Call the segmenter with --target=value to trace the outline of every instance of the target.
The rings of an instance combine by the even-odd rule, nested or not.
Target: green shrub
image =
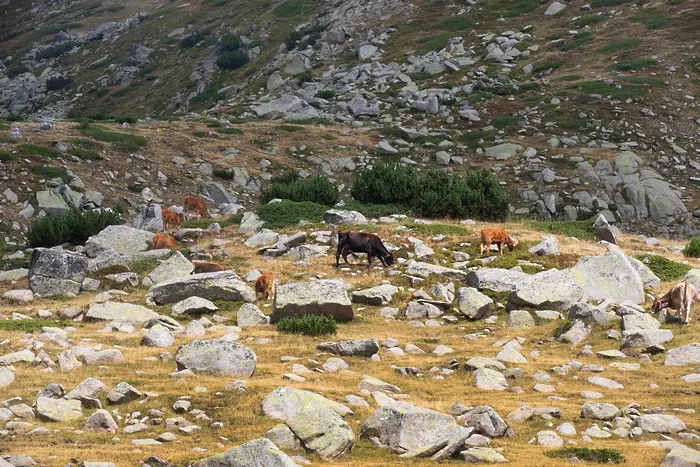
[[[23,143],[18,146],[18,148],[23,154],[28,155],[35,155],[49,158],[54,159],[58,158],[62,155],[57,149],[28,143]]]
[[[630,50],[638,46],[640,39],[626,39],[622,40],[610,42],[602,47],[598,48],[596,52],[603,53],[613,53],[621,51],[625,51]]]
[[[20,319],[16,320],[0,320],[0,330],[5,331],[17,331],[26,333],[30,333],[40,331],[44,327],[58,327],[62,328],[73,325],[75,324],[67,321],[60,321],[40,319]]]
[[[371,167],[360,172],[356,178],[351,191],[353,198],[360,202],[378,205],[385,204],[408,205],[415,199],[419,191],[419,174],[415,169],[395,163],[377,162]]]
[[[658,13],[656,10],[647,10],[640,13],[630,18],[630,21],[643,24],[649,29],[658,29],[662,27],[670,21],[670,17],[666,15]]]
[[[74,210],[65,216],[48,216],[34,222],[27,232],[27,241],[31,247],[51,247],[68,242],[77,245],[84,244],[89,237],[97,234],[110,225],[120,224],[122,220],[118,213],[108,210],[80,211]]]
[[[297,202],[301,202],[308,201],[328,206],[332,206],[337,203],[340,195],[339,191],[336,185],[324,177],[317,176],[305,180],[299,179],[287,183],[279,182],[273,182],[269,188],[262,190],[261,195],[261,202],[266,203],[275,198]]]
[[[273,15],[280,17],[291,17],[306,13],[310,11],[310,8],[304,4],[303,0],[286,0],[276,7],[273,11]]]
[[[180,40],[180,44],[181,48],[186,48],[193,47],[203,40],[207,33],[206,31],[193,31]]]
[[[130,264],[129,262],[129,267],[131,271],[139,275],[153,270],[158,267],[161,263],[158,259],[146,259],[133,260]]]
[[[594,24],[605,21],[606,16],[602,15],[595,15],[589,14],[591,15],[585,15],[580,17],[574,21],[573,20],[573,25],[578,28],[582,28],[588,25]]]
[[[690,257],[699,258],[700,256],[700,237],[692,237],[691,240],[683,251],[683,252],[686,257]]]
[[[553,334],[554,338],[558,338],[560,337],[567,332],[573,327],[574,321],[571,321],[567,319],[564,323],[560,324],[557,328],[554,329]]]
[[[33,166],[31,169],[33,173],[51,179],[55,178],[59,178],[65,183],[69,183],[72,178],[64,167],[46,166]]]
[[[557,48],[562,51],[568,51],[573,50],[579,47],[588,43],[592,42],[594,38],[593,34],[589,32],[584,32],[575,36],[571,39],[557,45]]]
[[[239,50],[233,51],[225,52],[217,59],[216,64],[220,67],[224,69],[229,69],[233,70],[241,68],[249,62],[249,58],[247,53]]]
[[[94,150],[81,147],[75,147],[70,149],[69,154],[73,156],[77,157],[83,160],[104,160],[101,154]]]
[[[238,128],[222,128],[216,131],[219,133],[224,134],[234,134],[239,135],[244,134],[244,131]]]
[[[437,27],[441,29],[455,32],[460,31],[464,31],[471,27],[475,23],[465,15],[463,16],[454,16],[443,20],[438,23]]]
[[[604,464],[613,463],[617,464],[626,462],[625,458],[618,450],[612,449],[600,449],[580,448],[566,447],[558,449],[545,451],[545,456],[552,458],[567,458],[575,457],[584,462],[592,462]]]
[[[336,93],[334,90],[325,89],[318,92],[317,93],[315,97],[322,99],[326,99],[327,100],[332,98],[335,97]]]
[[[693,268],[690,265],[670,260],[663,256],[650,254],[639,254],[634,257],[643,263],[658,277],[663,281],[672,281],[684,277],[687,272]],[[697,246],[700,248],[700,241]]]
[[[626,83],[646,85],[654,87],[665,87],[665,81],[661,78],[646,76],[623,76],[615,79]]]
[[[72,81],[71,76],[66,76],[61,75],[49,78],[46,82],[47,90],[59,90],[69,85]]]
[[[239,225],[242,219],[243,214],[236,214],[224,219],[199,219],[183,221],[181,223],[181,227],[186,228],[206,228],[214,223],[218,223],[222,228],[227,227],[231,225]]]
[[[590,219],[570,222],[554,221],[532,221],[525,223],[528,227],[534,230],[559,235],[578,238],[579,240],[596,241],[597,239],[593,226],[595,219]]]
[[[316,43],[324,29],[324,27],[320,25],[311,26],[293,30],[289,37],[285,41],[286,46],[289,51],[293,50],[296,46],[300,50],[306,49],[309,45],[312,46]]]
[[[265,227],[272,229],[291,227],[297,225],[302,220],[314,223],[321,223],[325,213],[329,208],[327,206],[311,202],[295,202],[286,200],[278,203],[270,203],[259,206],[257,213],[261,219],[265,222]]]
[[[516,6],[506,11],[506,12],[503,16],[507,18],[517,17],[523,14],[529,13],[535,11],[540,5],[539,0],[519,0]]]
[[[517,116],[507,116],[505,117],[499,117],[491,119],[491,125],[498,129],[505,129],[514,125],[516,125],[521,121],[521,117]]]
[[[0,162],[6,163],[17,159],[16,155],[8,151],[2,150],[0,150]]]
[[[642,69],[655,65],[658,62],[654,59],[648,58],[641,59],[634,59],[622,61],[615,63],[608,68],[612,70],[612,69],[620,71],[630,71]]]
[[[299,316],[282,318],[276,323],[277,331],[284,333],[302,334],[307,336],[334,335],[337,331],[337,325],[333,317],[307,315],[305,316]]]
[[[142,136],[123,133],[111,132],[99,126],[95,126],[88,124],[81,124],[79,127],[81,133],[85,135],[101,141],[111,142],[115,149],[124,152],[135,152],[139,150],[143,147],[147,146],[147,139]]]
[[[559,68],[562,66],[562,62],[556,61],[547,61],[539,63],[533,65],[532,73],[534,74],[542,72],[550,69],[554,70]]]
[[[608,6],[616,6],[634,1],[635,0],[592,0],[591,5],[592,8],[598,8]]]

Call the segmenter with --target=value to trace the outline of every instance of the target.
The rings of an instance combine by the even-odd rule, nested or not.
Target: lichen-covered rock
[[[36,411],[39,418],[49,421],[58,422],[65,422],[77,419],[83,417],[81,402],[78,400],[53,399],[44,397],[39,397],[36,402]]]
[[[327,407],[342,416],[353,413],[350,409],[344,405],[326,398],[323,396],[314,392],[302,390],[291,387],[278,387],[264,398],[262,405],[263,413],[269,417],[285,421],[298,415],[304,412],[316,409],[320,407]]]
[[[276,320],[285,317],[294,316],[317,315],[331,316],[338,321],[350,321],[353,317],[353,311],[350,299],[347,294],[345,282],[339,279],[331,279],[311,282],[289,283],[278,286],[273,303],[273,319]]]
[[[113,225],[106,228],[98,234],[89,238],[85,245],[85,251],[90,258],[95,258],[101,253],[107,250],[112,250],[119,254],[130,256],[146,251],[150,248],[154,233],[122,225]]]
[[[287,425],[301,441],[306,448],[314,452],[324,461],[329,461],[340,457],[348,452],[354,446],[355,440],[353,432],[347,423],[332,409],[323,406],[306,411],[286,420]]]
[[[44,296],[65,294],[69,293],[76,294],[80,293],[80,287],[86,275],[88,267],[88,258],[79,254],[63,250],[37,248],[33,250],[28,273],[30,289],[35,293]]]
[[[157,313],[143,306],[129,303],[107,302],[102,303],[91,303],[87,312],[84,316],[84,320],[88,322],[93,321],[112,321],[116,320],[131,321],[138,323],[146,323],[151,319],[157,317]]]
[[[207,339],[198,339],[178,348],[175,359],[179,370],[189,369],[198,375],[248,377],[252,375],[256,368],[257,356],[251,349],[239,343],[225,340]]]
[[[352,293],[352,302],[376,306],[387,305],[391,302],[393,295],[397,293],[399,289],[397,287],[390,284],[384,284],[367,289],[356,291]]]
[[[228,450],[222,453],[209,457],[205,458],[194,464],[194,467],[298,467],[300,466],[296,463],[269,440],[265,438],[259,438]]]
[[[363,356],[371,356],[377,353],[379,349],[379,342],[375,339],[359,339],[357,340],[351,340],[336,342],[327,342],[318,344],[317,349],[339,355],[346,356],[356,355]]]
[[[197,296],[212,301],[220,300],[227,301],[236,301],[255,302],[255,294],[252,288],[241,280],[239,276],[232,271],[218,271],[220,272],[204,273],[170,279],[159,283],[151,288],[151,296],[156,303],[161,304],[177,303],[187,298]]]
[[[463,287],[458,290],[458,311],[462,314],[470,319],[481,319],[490,311],[493,306],[493,299],[483,294],[474,288]]]
[[[146,276],[142,281],[143,285],[150,287],[168,280],[189,276],[194,270],[194,265],[178,251],[173,254],[170,258],[164,261]]]

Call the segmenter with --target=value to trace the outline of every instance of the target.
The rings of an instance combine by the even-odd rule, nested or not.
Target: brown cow
[[[176,232],[180,226],[180,218],[179,214],[175,211],[165,208],[162,211],[162,216],[164,228],[164,232],[169,232],[169,227],[173,227]]]
[[[194,266],[194,274],[204,273],[217,272],[227,270],[227,268],[221,265],[214,263],[210,262],[196,261],[191,262]]]
[[[210,217],[204,201],[196,197],[187,195],[188,196],[184,196],[184,212],[187,218],[187,213],[191,211],[195,212],[199,218],[206,218]]]
[[[151,249],[163,249],[180,250],[174,238],[168,235],[163,234],[159,233],[155,233],[153,237]]]
[[[261,274],[256,280],[255,285],[256,299],[257,301],[259,293],[267,302],[271,296],[276,289],[275,284],[274,274],[270,272]]]
[[[689,324],[690,320],[690,310],[694,301],[700,301],[700,295],[692,284],[686,280],[673,286],[670,291],[660,298],[655,299],[652,309],[653,313],[657,313],[664,308],[670,308],[679,311],[680,320],[685,324]]]
[[[480,247],[480,254],[483,255],[484,251],[489,252],[490,250],[490,245],[496,244],[501,255],[503,254],[503,246],[504,244],[508,246],[509,251],[513,251],[514,245],[514,241],[509,236],[503,228],[488,228],[486,229],[482,229],[480,233],[481,238]]]

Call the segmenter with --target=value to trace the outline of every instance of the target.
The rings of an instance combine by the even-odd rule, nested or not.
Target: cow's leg
[[[385,269],[388,266],[383,256],[381,255],[379,255],[377,256],[380,261]]]
[[[371,266],[372,260],[373,258],[372,253],[367,253],[368,257],[368,270]]]
[[[348,261],[347,257],[350,251],[348,246],[343,247],[342,256],[343,258],[345,263],[349,265],[352,264]]]
[[[484,244],[482,241],[480,244],[480,256],[483,256],[484,248]]]
[[[498,249],[501,256],[503,255],[503,251],[504,243],[502,242],[500,243],[498,243]]]
[[[342,249],[340,243],[337,248],[336,255],[336,268],[339,267],[339,259],[341,255]]]

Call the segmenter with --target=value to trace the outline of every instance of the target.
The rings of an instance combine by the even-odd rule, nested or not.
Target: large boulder
[[[86,275],[88,267],[88,258],[82,255],[62,250],[36,248],[32,253],[28,274],[30,289],[35,293],[43,296],[69,293],[78,294],[82,283]]]
[[[397,287],[390,284],[384,284],[367,289],[356,291],[352,293],[352,302],[357,303],[370,305],[374,306],[387,305],[391,302],[393,295],[400,291]]]
[[[474,428],[474,432],[492,438],[500,438],[514,435],[507,424],[495,410],[489,406],[478,406],[457,417],[458,420],[463,422],[466,426]]]
[[[150,287],[168,280],[189,276],[194,270],[194,265],[181,253],[177,251],[168,259],[164,261],[152,271],[143,279],[142,284],[146,286]]]
[[[483,294],[474,288],[463,287],[458,290],[458,311],[470,319],[481,319],[490,311],[493,306],[493,299]]]
[[[250,377],[255,370],[257,358],[255,353],[247,347],[239,343],[225,340],[205,339],[199,339],[178,348],[175,359],[179,370],[189,369],[197,374],[217,376]]]
[[[584,294],[580,287],[564,284],[560,284],[554,283],[546,284],[530,281],[516,287],[516,290],[511,293],[508,298],[508,308],[532,307],[542,309],[567,310],[575,303],[584,300]]]
[[[237,325],[242,328],[266,325],[270,324],[270,318],[264,314],[262,312],[255,304],[245,303],[239,310],[236,317]]]
[[[645,432],[652,433],[674,434],[685,430],[686,426],[684,422],[676,416],[667,414],[644,414],[636,419],[636,425]]]
[[[344,405],[326,398],[320,394],[291,387],[278,387],[264,398],[262,405],[263,413],[267,416],[276,419],[286,421],[295,417],[302,413],[315,410],[322,407],[327,408],[342,416],[353,413],[348,407]]]
[[[355,440],[353,432],[347,423],[334,411],[327,407],[319,407],[301,413],[287,420],[286,424],[301,441],[306,448],[314,452],[324,461],[330,461],[344,455],[354,446]]]
[[[220,206],[222,204],[233,204],[237,202],[237,197],[231,194],[221,183],[217,182],[210,181],[203,184],[202,191],[209,199],[213,200],[216,206]]]
[[[145,323],[154,318],[159,317],[157,313],[143,306],[129,303],[107,302],[102,303],[94,303],[90,304],[88,311],[84,316],[85,322],[96,321],[112,321],[116,320],[125,321],[132,321],[138,323]]]
[[[324,223],[331,225],[340,225],[345,224],[349,225],[366,224],[369,222],[364,215],[359,212],[343,210],[331,209],[324,214]]]
[[[633,329],[623,331],[622,348],[643,348],[660,345],[673,339],[673,334],[671,330],[665,329]]]
[[[463,271],[423,262],[411,261],[408,265],[406,272],[408,275],[424,277],[428,277],[432,275],[436,275],[460,282],[467,282],[467,274]]]
[[[353,311],[350,299],[347,294],[345,282],[339,279],[329,279],[310,282],[291,283],[278,286],[273,303],[273,320],[290,316],[321,315],[333,317],[336,321],[350,321],[353,317]]]
[[[669,366],[677,366],[696,365],[700,364],[700,343],[696,342],[672,349],[667,352],[664,365]]]
[[[603,403],[588,401],[583,404],[581,411],[581,417],[585,419],[602,420],[612,420],[620,415],[620,411],[619,408],[612,404],[608,403]]]
[[[86,431],[90,431],[104,433],[115,433],[118,429],[118,425],[108,410],[100,409],[89,416],[85,423],[84,428]]]
[[[232,271],[221,271],[217,272],[197,274],[175,278],[161,282],[151,288],[151,294],[154,301],[159,304],[167,304],[179,302],[187,298],[195,296],[214,301],[218,300],[255,302],[255,294],[253,289],[241,280],[239,276]]]
[[[150,248],[154,233],[122,225],[110,225],[98,234],[89,238],[85,245],[85,251],[90,258],[94,258],[106,250],[113,250],[119,254],[130,256],[146,251]]]
[[[160,204],[150,204],[142,208],[133,222],[133,227],[140,230],[152,232],[162,232],[164,229],[164,225],[162,215],[162,210]]]
[[[529,275],[521,271],[515,270],[508,270],[497,268],[482,268],[469,272],[467,278],[467,283],[472,287],[481,290],[485,289],[497,292],[507,292],[514,291],[517,287],[529,278]]]
[[[365,421],[361,428],[360,437],[367,439],[377,447],[387,449],[392,452],[401,454],[431,445],[450,438],[461,428],[452,416],[432,410],[419,407],[412,404],[400,401],[395,401],[384,405]]]
[[[162,347],[160,348],[170,347],[174,343],[175,339],[171,331],[161,324],[156,324],[155,326],[151,327],[141,340],[141,345],[152,347]]]
[[[48,215],[68,215],[71,209],[63,197],[59,194],[51,190],[45,190],[43,191],[38,191],[36,195],[38,210],[43,211]]]
[[[498,371],[486,367],[482,367],[474,371],[475,386],[480,389],[485,390],[490,390],[503,391],[509,387],[508,383],[504,375]]]
[[[203,459],[195,463],[193,467],[300,467],[292,459],[266,438],[259,438],[228,450],[222,453],[209,457]]]
[[[615,245],[618,245],[615,233],[615,229],[610,226],[605,216],[600,213],[594,223],[593,227],[596,235],[599,240],[608,242]]]
[[[614,252],[596,256],[581,257],[576,265],[567,272],[572,281],[581,288],[590,300],[600,300],[609,299],[619,303],[626,301],[638,304],[645,303],[644,285],[638,273],[624,254],[620,252]]]
[[[667,454],[660,467],[696,467],[700,465],[700,451],[695,450],[677,442],[672,442],[673,444],[667,447]]]
[[[362,339],[358,340],[349,340],[337,342],[329,342],[318,344],[316,349],[344,356],[371,356],[377,353],[379,349],[379,345],[377,339]]]
[[[77,419],[82,417],[82,406],[79,400],[54,399],[45,397],[39,397],[36,402],[36,411],[39,418],[43,420],[57,422],[65,422]]]
[[[264,221],[262,221],[256,213],[252,212],[245,212],[238,228],[239,233],[247,234],[251,234],[260,231],[264,225]]]

